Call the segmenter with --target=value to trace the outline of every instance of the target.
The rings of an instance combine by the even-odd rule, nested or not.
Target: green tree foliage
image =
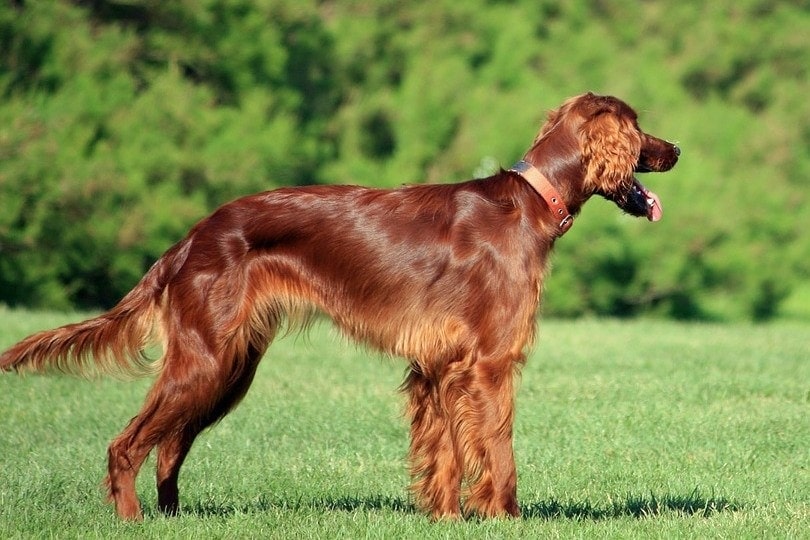
[[[644,179],[663,197],[665,220],[655,225],[621,216],[611,204],[592,202],[557,249],[543,310],[555,316],[652,314],[681,318],[766,320],[787,313],[810,317],[794,299],[810,296],[810,239],[803,233],[810,221],[807,186],[810,175],[810,102],[806,99],[810,51],[810,7],[806,2],[724,1],[703,5],[670,1],[636,2],[497,0],[446,1],[156,0],[17,1],[0,5],[0,302],[33,306],[109,307],[129,289],[156,258],[211,209],[239,195],[280,186],[318,182],[392,186],[413,182],[456,181],[509,165],[522,155],[548,110],[569,96],[589,90],[621,96],[639,109],[643,128],[678,141],[685,154],[673,172]]]

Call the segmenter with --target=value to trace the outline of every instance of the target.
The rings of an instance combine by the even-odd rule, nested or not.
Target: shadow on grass
[[[280,500],[261,496],[244,504],[223,504],[217,501],[200,501],[190,505],[183,505],[181,514],[202,517],[224,517],[235,514],[258,513],[273,511],[299,511],[306,510],[348,512],[363,511],[388,511],[407,514],[413,514],[417,512],[415,507],[412,503],[401,497],[381,496],[360,498],[356,497],[345,497],[309,499],[304,498]]]
[[[734,512],[742,509],[742,505],[721,497],[704,497],[697,490],[688,495],[667,495],[659,496],[652,494],[645,496],[629,495],[625,498],[611,501],[606,505],[596,505],[587,500],[582,502],[574,501],[562,503],[554,500],[530,504],[522,506],[523,519],[544,519],[605,520],[626,517],[643,518],[652,517],[671,512],[682,515],[707,517],[720,512]]]
[[[743,506],[722,497],[706,497],[695,491],[688,495],[655,495],[639,496],[631,495],[603,504],[595,504],[587,500],[562,502],[554,500],[531,503],[521,505],[522,519],[543,519],[547,520],[562,519],[601,521],[625,517],[642,518],[652,517],[672,512],[679,515],[708,517],[716,513],[740,511]],[[246,503],[231,504],[214,501],[200,501],[195,504],[185,506],[182,513],[204,518],[275,511],[306,511],[369,512],[382,511],[406,514],[419,514],[414,505],[404,498],[391,496],[329,498],[284,500],[261,497]]]

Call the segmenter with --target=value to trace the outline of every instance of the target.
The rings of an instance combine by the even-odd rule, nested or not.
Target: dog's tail
[[[0,371],[41,371],[52,369],[63,372],[90,376],[102,374],[110,374],[128,377],[143,375],[155,372],[160,367],[146,356],[145,349],[153,338],[156,327],[160,329],[163,293],[172,277],[176,274],[186,259],[191,240],[187,238],[171,248],[156,262],[135,287],[111,310],[95,318],[34,334],[13,346],[0,356]]]

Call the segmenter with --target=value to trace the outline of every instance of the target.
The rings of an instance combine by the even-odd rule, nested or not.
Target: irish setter
[[[417,503],[433,517],[519,515],[512,441],[514,382],[535,333],[535,318],[549,252],[583,205],[594,193],[613,201],[623,212],[657,221],[662,215],[660,200],[634,177],[635,172],[667,171],[675,165],[680,152],[675,145],[640,131],[635,111],[617,98],[586,94],[572,98],[552,112],[520,163],[487,178],[446,185],[419,185],[386,191],[353,186],[316,186],[280,189],[241,198],[223,206],[194,226],[186,237],[167,251],[118,305],[97,318],[32,335],[0,355],[0,369],[13,370],[54,368],[68,372],[157,374],[142,409],[110,444],[107,486],[118,515],[126,520],[143,518],[135,487],[136,475],[152,447],[157,447],[158,508],[169,515],[178,512],[178,472],[198,433],[228,413],[245,395],[266,349],[281,328],[304,326],[315,312],[326,313],[347,336],[409,361],[405,383],[411,438],[409,455]],[[162,359],[151,364],[142,353],[152,337],[163,345]]]

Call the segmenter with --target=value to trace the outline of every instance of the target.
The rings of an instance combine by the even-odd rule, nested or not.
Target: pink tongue
[[[663,211],[659,197],[655,193],[651,191],[646,191],[646,196],[648,199],[652,199],[652,203],[648,203],[648,212],[647,217],[649,221],[655,222],[660,221],[663,215]]]

